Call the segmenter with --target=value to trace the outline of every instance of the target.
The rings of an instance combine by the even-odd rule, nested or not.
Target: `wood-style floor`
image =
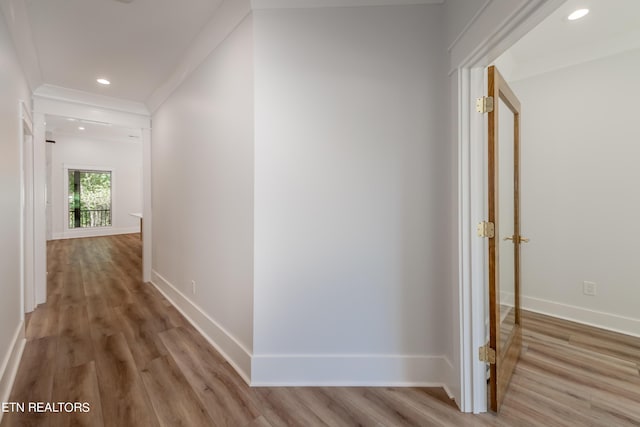
[[[10,400],[14,402],[89,402],[91,410],[86,413],[5,413],[1,426],[103,426],[126,427],[163,426],[231,426],[235,427],[322,426],[640,426],[640,340],[529,313],[524,316],[525,348],[500,415],[470,415],[460,413],[441,389],[411,388],[250,388],[206,341],[153,286],[140,282],[141,250],[138,235],[51,241],[48,246],[49,276],[47,304],[39,307],[28,319],[27,334],[28,340]]]

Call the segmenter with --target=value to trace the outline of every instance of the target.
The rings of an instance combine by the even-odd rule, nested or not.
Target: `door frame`
[[[20,168],[21,172],[20,181],[21,192],[20,199],[21,212],[20,217],[20,266],[21,288],[21,320],[25,320],[25,314],[34,310],[36,305],[34,274],[34,229],[33,216],[34,212],[33,181],[34,173],[33,164],[33,148],[34,144],[33,123],[30,111],[22,99],[19,103],[20,119],[20,132],[19,136],[20,146]]]
[[[475,111],[475,99],[486,95],[486,68],[511,46],[563,4],[566,0],[530,0],[520,4],[502,24],[493,28],[484,39],[480,39],[471,50],[471,54],[456,64],[452,54],[452,75],[457,72],[457,105],[455,127],[457,132],[458,200],[458,303],[460,327],[459,343],[460,365],[460,407],[463,412],[483,413],[487,411],[486,364],[478,359],[478,349],[486,343],[485,321],[487,316],[488,262],[488,251],[485,240],[477,236],[476,227],[478,223],[488,219],[487,117]],[[470,33],[473,26],[492,19],[483,19],[495,12],[492,6],[499,8],[499,3],[488,0],[464,30]]]
[[[117,126],[132,128],[137,128],[141,130],[142,153],[143,159],[142,165],[143,211],[144,222],[143,239],[143,282],[151,281],[152,216],[151,199],[151,118],[147,112],[135,112],[128,109],[126,101],[122,108],[116,108],[112,105],[103,105],[98,102],[92,103],[68,98],[66,92],[61,95],[56,93],[50,94],[46,90],[41,93],[36,89],[33,99],[34,157],[34,195],[35,199],[34,206],[36,212],[34,220],[35,238],[35,278],[36,304],[46,303],[46,293],[47,289],[46,278],[46,243],[45,190],[46,185],[45,144],[45,115],[52,115],[70,117],[86,120],[110,123]]]

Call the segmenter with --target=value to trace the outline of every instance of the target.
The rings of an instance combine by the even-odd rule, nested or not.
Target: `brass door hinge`
[[[477,98],[476,103],[476,111],[480,113],[488,113],[493,112],[494,108],[494,98],[490,96],[486,97],[483,97]]]
[[[484,221],[477,224],[477,233],[479,237],[492,238],[494,238],[495,234],[495,227],[494,223],[486,221]]]
[[[479,360],[483,362],[491,364],[495,364],[496,362],[496,354],[495,350],[489,347],[489,344],[485,344],[485,345],[479,348]]]

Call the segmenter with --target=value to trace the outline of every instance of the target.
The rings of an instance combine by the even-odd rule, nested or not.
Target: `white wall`
[[[444,356],[446,335],[451,334],[447,306],[443,304],[452,281],[448,267],[451,246],[447,200],[451,191],[449,165],[441,161],[448,151],[441,122],[448,112],[441,104],[445,99],[446,59],[442,38],[442,7],[420,6],[269,10],[255,11],[256,77],[255,313],[253,383],[379,383],[442,382],[451,369]]]
[[[10,359],[18,338],[23,336],[21,316],[20,250],[21,246],[20,237],[21,197],[20,178],[21,174],[20,165],[20,131],[19,100],[24,101],[30,110],[30,91],[10,40],[4,17],[0,13],[0,94],[0,167],[0,338],[0,400],[6,401],[13,374]]]
[[[250,356],[253,345],[253,216],[254,164],[253,37],[252,20],[249,15],[178,88],[153,115],[152,151],[153,223],[153,280],[215,343],[247,379],[250,374]],[[192,289],[191,280],[196,281],[196,294]]]
[[[640,49],[510,83],[523,104],[522,135],[522,214],[523,234],[531,239],[531,243],[523,247],[522,270],[524,307],[634,334],[640,336],[640,288],[637,281],[640,276],[639,250],[636,237],[640,235],[640,192],[637,187],[640,180],[640,131],[638,127],[637,100],[640,96]],[[582,289],[584,280],[598,283],[598,293],[596,297],[583,295]]]
[[[142,213],[142,143],[135,141],[126,141],[108,140],[53,134],[52,136],[56,142],[52,148],[52,186],[51,191],[52,237],[56,239],[139,232],[139,220],[128,213]],[[112,226],[87,229],[68,229],[67,202],[67,192],[65,186],[65,165],[69,167],[96,168],[112,168]]]

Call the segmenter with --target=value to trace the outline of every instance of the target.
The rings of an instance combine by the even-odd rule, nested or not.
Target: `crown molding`
[[[253,10],[268,9],[295,8],[317,8],[340,7],[378,6],[393,6],[408,5],[431,4],[443,4],[446,0],[251,0],[251,5]]]
[[[105,96],[68,88],[47,84],[43,84],[34,91],[34,98],[48,99],[53,100],[71,102],[82,105],[102,108],[115,111],[135,114],[145,116],[149,116],[149,111],[143,103]]]

